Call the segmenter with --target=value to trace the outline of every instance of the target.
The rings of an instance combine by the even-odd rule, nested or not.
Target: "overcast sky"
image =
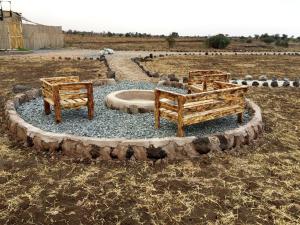
[[[123,33],[130,32],[136,32],[158,34],[168,34],[173,31],[179,32],[180,35],[210,35],[218,33],[223,33],[231,35],[249,35],[265,33],[274,34],[276,33],[300,36],[300,0],[204,0],[111,0],[86,0],[82,1],[72,0],[12,0],[12,9],[22,13],[25,17],[38,23],[49,25],[60,25],[65,30],[71,29],[97,32],[104,31],[119,32]]]

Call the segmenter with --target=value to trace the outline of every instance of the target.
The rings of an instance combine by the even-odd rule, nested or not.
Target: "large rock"
[[[300,85],[300,84],[299,80],[297,80],[293,82],[293,86],[295,87],[299,87]]]
[[[278,87],[279,86],[277,80],[273,80],[271,83],[271,86],[274,87]]]
[[[283,87],[289,87],[290,85],[290,81],[286,80],[283,82]]]
[[[257,81],[253,81],[252,86],[258,87],[259,86],[259,82]]]
[[[257,80],[262,81],[267,81],[268,77],[266,75],[262,75],[258,77],[260,78]]]
[[[253,80],[253,76],[251,75],[246,75],[245,78],[245,80]]]
[[[15,93],[16,94],[25,92],[31,89],[30,87],[23,85],[14,85],[12,89],[13,93]]]

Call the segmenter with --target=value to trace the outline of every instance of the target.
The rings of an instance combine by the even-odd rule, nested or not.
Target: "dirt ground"
[[[198,159],[181,161],[156,166],[148,162],[99,162],[90,164],[76,163],[49,158],[46,153],[37,154],[33,149],[24,147],[8,138],[3,120],[3,108],[5,100],[11,95],[12,85],[20,83],[35,87],[39,86],[38,77],[62,74],[56,71],[75,71],[84,79],[99,76],[105,69],[100,63],[77,61],[61,62],[26,60],[9,60],[0,58],[0,120],[2,124],[0,131],[0,224],[142,224],[281,224],[300,224],[300,130],[300,91],[292,88],[265,89],[259,88],[251,89],[249,95],[262,108],[265,125],[265,135],[253,146],[248,146],[237,151],[225,152],[213,157],[204,156]],[[93,70],[85,71],[94,65]]]
[[[300,79],[300,56],[287,56],[289,55],[274,56],[241,55],[235,56],[236,55],[226,56],[190,56],[180,55],[178,56],[169,56],[161,58],[157,58],[152,61],[144,62],[143,64],[149,71],[158,72],[161,74],[175,74],[179,76],[187,76],[190,70],[205,69],[209,69],[214,68],[231,73],[232,78],[244,78],[247,74],[253,75],[254,79],[258,79],[259,75],[267,75],[271,79],[272,77],[283,78],[285,77],[293,80]]]
[[[92,36],[86,35],[85,36],[72,34],[65,34],[65,43],[66,47],[72,47],[86,49],[94,49],[111,48],[115,50],[122,50],[129,51],[131,50],[148,51],[200,51],[214,50],[216,49],[207,48],[204,38],[192,37],[185,37],[177,38],[175,46],[171,49],[169,48],[165,38],[155,37],[148,38],[128,37],[103,37],[95,35]],[[231,44],[224,50],[235,51],[300,51],[300,42],[289,42],[289,48],[284,48],[276,46],[273,44],[266,44],[260,41],[255,40],[251,43],[242,42],[238,39],[234,38],[236,39],[232,39]]]

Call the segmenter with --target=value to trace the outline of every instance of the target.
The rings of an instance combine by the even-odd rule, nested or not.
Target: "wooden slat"
[[[177,122],[178,113],[176,112],[165,109],[160,109],[160,113],[161,117],[165,118],[172,121]]]
[[[178,106],[173,104],[171,104],[165,101],[163,103],[161,100],[160,104],[160,108],[162,108],[172,111],[177,112],[178,108]]]
[[[210,120],[211,120],[229,115],[238,114],[243,112],[244,110],[245,109],[238,105],[234,105],[236,106],[232,106],[220,108],[215,109],[202,112],[194,113],[195,114],[186,115],[183,120],[184,121],[184,125],[189,125],[205,121]]]

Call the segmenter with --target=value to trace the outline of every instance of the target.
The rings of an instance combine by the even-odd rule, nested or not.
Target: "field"
[[[259,75],[267,75],[271,79],[272,77],[281,78],[288,78],[292,80],[300,79],[300,56],[290,56],[286,55],[276,56],[269,56],[246,55],[230,56],[226,55],[220,56],[188,56],[183,55],[179,56],[170,56],[161,58],[157,58],[152,61],[143,62],[143,64],[147,70],[160,73],[161,74],[174,74],[180,77],[188,75],[189,71],[200,69],[209,69],[214,68],[231,73],[232,78],[244,78],[247,74],[253,75],[254,79],[258,79]]]
[[[104,37],[96,35],[91,35],[65,34],[65,43],[66,47],[73,47],[89,49],[94,49],[111,48],[115,50],[131,50],[154,51],[202,51],[215,50],[207,48],[204,38],[198,38],[192,37],[186,38],[182,37],[176,39],[176,45],[171,49],[169,48],[165,38],[155,37],[144,38],[136,37]],[[300,42],[290,42],[289,48],[278,47],[273,44],[266,44],[260,41],[255,40],[251,43],[245,43],[236,38],[234,38],[229,46],[225,50],[233,51],[237,50],[250,51],[300,51]]]
[[[0,131],[0,224],[279,224],[300,224],[300,204],[300,91],[294,88],[263,89],[263,88],[250,89],[249,97],[262,107],[265,124],[265,135],[252,146],[247,146],[236,151],[221,153],[212,157],[204,156],[199,159],[174,162],[157,165],[150,162],[100,162],[88,164],[65,161],[49,157],[46,153],[36,153],[33,149],[22,146],[8,137],[3,119],[3,104],[12,94],[12,85],[19,84],[35,87],[39,86],[38,77],[75,74],[84,79],[103,77],[106,72],[105,65],[97,61],[56,61],[37,58],[10,58],[2,57],[0,61],[0,120],[2,124]],[[232,68],[235,73],[254,71],[242,65],[240,71],[234,66],[239,60],[241,65],[253,63],[242,57],[236,57],[233,64],[226,64],[226,57],[205,57],[186,61],[177,59],[173,62],[166,58],[151,63],[152,68],[167,64],[163,69],[168,70],[168,65],[175,74],[174,68],[187,67],[192,69],[205,64],[209,61],[223,60],[224,65],[217,63],[213,65],[218,68]],[[299,71],[299,58],[284,58],[290,64],[289,73],[294,77]],[[273,67],[263,66],[264,72],[285,73],[281,67]],[[257,69],[268,63],[256,65]]]

